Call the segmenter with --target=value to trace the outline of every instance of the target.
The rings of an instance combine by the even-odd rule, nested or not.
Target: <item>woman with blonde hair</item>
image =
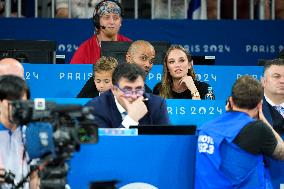
[[[165,98],[184,99],[193,99],[197,100],[204,99],[208,92],[208,88],[210,85],[204,82],[198,81],[196,79],[195,73],[193,67],[193,62],[190,53],[180,45],[172,45],[166,53],[164,60],[162,81],[154,87],[153,93],[161,96]]]

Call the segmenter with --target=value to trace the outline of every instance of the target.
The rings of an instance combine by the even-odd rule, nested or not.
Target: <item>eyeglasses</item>
[[[133,97],[131,96],[135,94],[135,95],[140,97],[141,96],[143,95],[145,91],[144,87],[139,89],[131,90],[133,89],[125,89],[121,88],[117,85],[114,85],[124,93],[125,97]]]

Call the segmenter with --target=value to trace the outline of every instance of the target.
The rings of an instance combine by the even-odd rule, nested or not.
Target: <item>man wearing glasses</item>
[[[99,127],[104,128],[128,128],[135,125],[162,125],[169,124],[169,120],[166,105],[166,101],[162,98],[153,94],[145,93],[144,82],[146,75],[142,68],[135,64],[130,64],[124,63],[117,66],[113,73],[112,78],[113,87],[108,91],[102,94],[102,95],[91,100],[85,105],[94,107],[94,114],[96,123]]]

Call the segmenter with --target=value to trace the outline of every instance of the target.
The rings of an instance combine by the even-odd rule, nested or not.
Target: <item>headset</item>
[[[93,15],[93,24],[95,28],[95,29],[99,30],[100,28],[105,29],[105,26],[101,26],[100,23],[100,17],[97,13],[99,9],[103,4],[103,2],[104,2],[108,1],[113,2],[118,5],[121,11],[121,16],[122,18],[124,14],[123,9],[120,3],[116,0],[102,0],[102,1],[98,3],[95,7]]]

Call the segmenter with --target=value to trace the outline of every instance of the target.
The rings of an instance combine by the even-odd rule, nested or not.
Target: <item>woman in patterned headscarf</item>
[[[95,28],[95,34],[91,38],[86,41],[82,43],[73,56],[70,64],[95,64],[100,57],[101,41],[131,41],[130,39],[122,35],[118,34],[121,26],[122,20],[122,9],[121,5],[117,2],[113,0],[105,0],[97,4],[95,8],[93,19]]]

